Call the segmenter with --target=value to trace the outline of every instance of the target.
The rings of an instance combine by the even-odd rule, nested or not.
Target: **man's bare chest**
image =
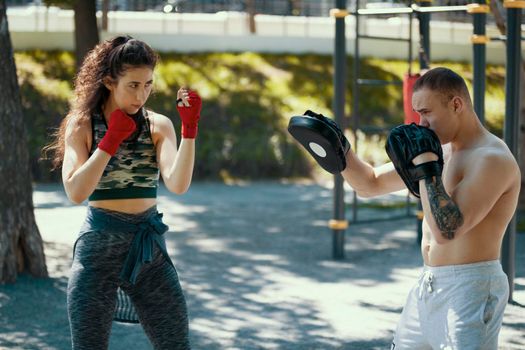
[[[442,178],[443,184],[446,190],[450,194],[454,190],[464,177],[465,172],[468,170],[468,157],[463,154],[458,155],[454,155],[450,156],[445,160]]]

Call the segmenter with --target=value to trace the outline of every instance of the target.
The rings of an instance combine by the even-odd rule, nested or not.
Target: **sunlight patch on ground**
[[[170,232],[187,232],[196,229],[198,226],[199,214],[206,212],[207,208],[204,206],[180,204],[172,199],[161,195],[158,199],[158,205],[157,205],[159,212],[164,213],[163,222],[170,227]]]
[[[196,248],[201,252],[211,253],[212,252],[221,252],[226,250],[228,246],[224,241],[220,239],[208,238],[200,238],[192,241],[192,246]]]
[[[35,210],[35,217],[43,239],[46,242],[53,242],[73,245],[78,235],[86,214],[86,207],[82,206],[73,206],[69,207],[65,207],[60,210],[46,209]]]
[[[65,193],[57,192],[46,192],[35,190],[33,193],[33,200],[35,207],[40,208],[40,207],[44,208],[68,206],[74,205],[66,198]]]
[[[201,333],[206,334],[209,338],[216,339],[220,339],[220,343],[227,348],[232,348],[234,342],[236,337],[236,331],[226,330],[221,327],[217,327],[217,323],[213,320],[209,320],[205,318],[191,318],[192,326],[191,324],[192,331]]]
[[[41,340],[41,337],[37,336],[32,336],[25,332],[13,332],[9,333],[4,333],[0,335],[0,344],[17,344],[9,347],[10,350],[40,349],[59,350],[56,348],[47,346],[47,344]]]
[[[9,302],[9,296],[3,293],[0,293],[0,307],[4,306],[5,304]]]
[[[314,279],[297,276],[286,271],[277,270],[270,267],[258,266],[257,270],[269,281],[260,291],[243,295],[248,301],[260,304],[281,305],[297,304],[302,305],[309,305],[314,311],[305,317],[313,317],[327,324],[330,329],[330,336],[345,339],[355,339],[356,335],[361,339],[375,339],[378,335],[387,336],[389,331],[393,329],[399,317],[397,308],[404,302],[407,291],[404,283],[377,283],[377,281],[369,281],[368,286],[357,285],[349,278],[348,283],[321,283]],[[394,309],[394,311],[385,314],[384,309]],[[321,333],[326,332],[325,327],[316,331]],[[241,273],[240,269],[236,269],[237,273]],[[367,303],[359,303],[364,299]],[[390,290],[387,295],[384,290]]]

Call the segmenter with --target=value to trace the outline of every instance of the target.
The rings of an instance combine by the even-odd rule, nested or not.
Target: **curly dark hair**
[[[53,153],[52,159],[53,170],[62,166],[65,147],[65,133],[70,122],[74,122],[78,125],[92,118],[93,113],[100,109],[109,97],[109,91],[104,84],[104,79],[110,78],[114,82],[129,68],[145,66],[154,69],[159,59],[158,55],[154,52],[152,48],[144,42],[127,35],[118,36],[100,43],[87,54],[75,78],[74,85],[74,98],[70,104],[70,111],[62,121],[54,137],[53,142],[43,148],[44,159],[49,151]]]

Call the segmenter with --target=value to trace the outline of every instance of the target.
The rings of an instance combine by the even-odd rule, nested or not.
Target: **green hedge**
[[[148,102],[149,108],[170,117],[179,131],[180,122],[174,104],[176,92],[182,84],[198,90],[203,98],[203,109],[199,131],[195,178],[216,180],[309,177],[319,171],[311,159],[285,131],[288,119],[309,109],[331,116],[333,89],[332,56],[310,55],[284,55],[245,53],[201,53],[197,54],[163,54],[155,75],[155,92]],[[49,162],[39,160],[42,146],[49,141],[49,135],[67,112],[69,99],[72,95],[72,81],[74,74],[74,64],[72,52],[15,52],[24,113],[28,130],[32,169],[35,181],[57,181],[60,174],[49,172]],[[402,87],[392,85],[387,87],[363,87],[360,91],[360,125],[383,129],[403,122]],[[488,127],[501,136],[504,108],[504,67],[488,66],[487,73],[486,118]],[[405,62],[374,59],[362,59],[360,77],[375,79],[399,80],[408,68]],[[372,163],[386,161],[383,149],[384,138],[380,135],[360,135],[359,154]],[[352,114],[352,58],[348,56],[346,110],[347,116]],[[471,84],[471,66],[467,64],[436,62],[456,70]],[[346,125],[353,125],[350,117]]]

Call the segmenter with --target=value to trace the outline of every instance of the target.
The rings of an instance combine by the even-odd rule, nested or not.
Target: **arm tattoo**
[[[444,238],[451,240],[453,239],[456,231],[463,223],[463,216],[458,207],[452,200],[446,192],[440,176],[430,178],[426,179],[425,186],[427,190],[429,202],[434,219]]]

